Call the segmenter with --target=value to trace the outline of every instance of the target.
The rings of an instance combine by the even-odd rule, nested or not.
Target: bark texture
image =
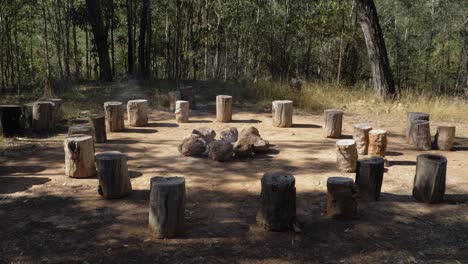
[[[421,120],[414,120],[412,121],[411,132],[411,136],[413,145],[416,150],[431,150],[432,145],[431,142],[430,124],[429,121]]]
[[[105,121],[105,116],[102,114],[94,114],[89,116],[89,118],[94,129],[94,133],[95,142],[98,143],[104,143],[107,141],[107,137]]]
[[[416,173],[415,175],[413,189],[413,196],[416,200],[427,203],[437,203],[443,200],[445,192],[446,179],[447,159],[443,156],[431,154],[422,154],[417,157]]]
[[[146,126],[148,123],[148,101],[143,99],[138,99],[140,100],[132,100],[128,101],[127,105],[127,109],[128,121],[129,125],[135,127],[139,127]]]
[[[64,142],[65,162],[65,175],[75,178],[85,178],[92,177],[96,175],[95,159],[94,152],[94,144],[93,140],[91,136],[83,135],[78,135],[65,138]]]
[[[216,120],[219,122],[228,122],[232,121],[232,96],[226,95],[218,95],[216,98]]]
[[[375,156],[380,156],[384,157],[387,147],[387,131],[380,129],[374,129],[369,131],[369,142],[368,155]]]
[[[441,126],[437,128],[437,132],[435,136],[434,144],[438,150],[449,151],[452,149],[454,140],[456,132],[456,128],[452,126]]]
[[[131,182],[128,173],[127,160],[127,156],[117,151],[109,151],[96,154],[96,158],[97,172],[99,179],[98,193],[102,196],[107,199],[115,199],[123,197],[129,194],[132,190]]]
[[[279,101],[272,101],[272,106],[273,126],[278,127],[292,127],[293,121],[293,102],[288,100],[277,100]]]
[[[184,231],[185,221],[185,177],[172,177],[168,178],[158,177],[151,178],[150,195],[149,218],[149,228],[157,238],[173,238],[180,234]]]
[[[177,123],[185,123],[189,121],[189,103],[188,101],[179,100],[177,101],[176,102],[175,115]]]
[[[296,221],[296,196],[295,179],[293,175],[281,172],[272,172],[264,174],[261,180],[261,193],[260,195],[261,205],[256,217],[257,223],[265,229],[275,231],[281,231],[291,229]]]
[[[369,131],[372,130],[372,126],[368,124],[355,124],[354,127],[353,139],[355,140],[356,144],[357,151],[359,155],[367,155],[368,153],[369,139]]]
[[[385,162],[384,158],[380,157],[372,157],[358,160],[357,163],[356,176],[355,181],[358,188],[358,196],[364,200],[375,201],[379,200],[383,178],[384,172],[384,166]]]
[[[420,112],[409,112],[407,115],[407,122],[406,137],[407,143],[411,144],[413,143],[412,141],[411,132],[412,122],[415,120],[424,120],[429,121],[430,117],[429,114]]]
[[[32,120],[33,130],[38,133],[46,133],[50,132],[54,130],[55,123],[54,110],[54,105],[52,102],[44,101],[39,101],[34,103],[32,111]]]
[[[327,181],[327,216],[331,218],[338,219],[352,219],[356,218],[357,214],[357,202],[355,198],[356,192],[353,180],[348,178],[340,177],[330,177]]]
[[[71,127],[70,127],[68,131],[68,136],[79,135],[87,135],[92,136],[94,142],[96,142],[95,135],[94,127],[89,125],[75,125]]]
[[[341,110],[329,109],[324,111],[324,119],[323,136],[326,138],[339,138],[341,137],[342,129],[342,123],[343,113]]]
[[[106,128],[108,132],[120,132],[124,130],[124,107],[122,103],[121,102],[111,101],[112,102],[108,102],[104,103],[104,108],[106,119]]]
[[[336,162],[337,170],[341,172],[355,172],[356,170],[356,164],[358,156],[357,150],[356,148],[356,144],[354,140],[340,140],[336,142],[336,154],[337,158]]]

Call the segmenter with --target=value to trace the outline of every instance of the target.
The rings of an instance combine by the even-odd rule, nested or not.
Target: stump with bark
[[[175,115],[177,123],[185,123],[189,121],[189,103],[188,101],[179,100],[177,101],[176,102]]]
[[[455,138],[456,128],[453,126],[440,126],[438,127],[437,128],[437,132],[435,136],[434,143],[437,149],[445,151],[449,151],[452,149],[454,140]]]
[[[421,120],[413,120],[412,123],[411,129],[411,133],[412,143],[415,149],[420,150],[431,150],[432,145],[431,142],[430,124],[429,121]]]
[[[271,172],[264,174],[261,180],[261,193],[260,197],[261,203],[260,208],[257,214],[256,219],[257,223],[265,229],[275,231],[280,231],[292,229],[296,221],[296,196],[295,179],[293,175],[281,172]]]
[[[383,178],[384,172],[384,165],[385,161],[384,158],[376,156],[376,157],[365,158],[357,161],[356,176],[355,181],[358,188],[358,196],[365,200],[375,200],[375,201],[379,200]]]
[[[96,143],[103,143],[107,141],[107,137],[105,121],[105,116],[102,114],[93,114],[89,116],[90,121],[94,129],[94,138]]]
[[[181,95],[180,91],[172,91],[168,93],[169,98],[170,102],[169,111],[174,112],[176,108],[176,101],[181,100]]]
[[[347,140],[340,140],[336,142],[336,155],[337,157],[336,162],[337,170],[341,172],[355,172],[356,168],[356,164],[358,156],[356,145],[355,141],[353,140],[345,139]]]
[[[293,121],[293,102],[289,100],[278,100],[272,102],[272,114],[273,120],[272,122],[273,126],[278,127],[292,127]]]
[[[64,141],[65,163],[65,175],[75,178],[85,178],[92,177],[96,175],[95,159],[94,152],[94,142],[91,136],[85,135],[78,135],[74,136],[66,137]]]
[[[112,102],[108,102],[104,103],[104,108],[106,120],[106,128],[108,132],[120,132],[124,130],[124,106],[121,102],[111,101]]]
[[[75,126],[71,126],[68,131],[68,136],[79,135],[88,135],[93,137],[93,141],[96,142],[95,133],[94,127],[90,125],[73,125]]]
[[[356,192],[353,180],[348,178],[340,177],[330,177],[327,181],[327,216],[331,218],[338,219],[352,219],[356,218],[357,214],[357,209]]]
[[[130,126],[137,127],[142,127],[147,125],[148,123],[148,101],[144,99],[140,99],[138,100],[132,100],[128,101],[127,106],[127,110],[128,122]]]
[[[380,129],[374,129],[369,131],[369,140],[368,155],[375,156],[380,156],[384,157],[387,147],[387,131]]]
[[[422,120],[429,121],[430,117],[431,116],[427,113],[419,112],[409,112],[407,115],[407,120],[406,139],[408,144],[412,144],[413,143],[412,140],[411,132],[412,122],[415,120]]]
[[[96,160],[97,172],[99,179],[98,193],[102,196],[107,199],[114,199],[123,197],[129,194],[132,190],[131,182],[129,176],[127,164],[127,156],[117,151],[109,151],[96,154]]]
[[[50,132],[54,130],[55,123],[54,110],[54,103],[47,101],[38,101],[34,102],[32,112],[32,122],[33,130],[38,133],[46,133]]]
[[[23,107],[19,105],[0,105],[0,135],[3,134],[3,136],[8,137],[18,135],[22,135],[24,132],[24,122]]]
[[[323,136],[326,138],[340,138],[342,133],[342,125],[343,113],[341,110],[329,109],[324,111],[324,119]]]
[[[219,122],[228,122],[232,121],[232,96],[226,95],[218,95],[216,98],[216,120]]]
[[[437,203],[443,200],[445,192],[446,180],[447,160],[444,156],[431,154],[422,154],[417,157],[416,173],[415,175],[413,189],[413,196],[416,200],[427,203]]]
[[[185,220],[185,177],[170,177],[166,178],[160,177],[151,177],[149,215],[149,227],[152,233],[158,238],[172,238],[184,232]]]
[[[59,123],[62,121],[63,115],[63,109],[62,107],[63,103],[62,99],[56,98],[52,98],[48,99],[44,99],[43,101],[48,101],[53,103],[54,105],[54,112],[55,122]]]
[[[355,124],[354,127],[353,139],[355,140],[358,154],[361,155],[367,155],[368,153],[369,139],[369,131],[372,130],[372,126],[368,124]]]

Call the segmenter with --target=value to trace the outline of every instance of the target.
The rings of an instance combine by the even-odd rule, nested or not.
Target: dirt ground
[[[177,124],[170,113],[154,111],[150,114],[150,126],[142,128],[127,128],[125,132],[109,134],[109,143],[97,144],[96,151],[118,150],[127,154],[133,190],[131,196],[116,200],[104,200],[97,193],[98,178],[74,179],[64,176],[63,133],[50,138],[25,138],[19,145],[3,151],[0,158],[0,263],[455,263],[468,263],[468,128],[466,124],[458,124],[455,151],[449,152],[429,151],[445,155],[448,159],[447,185],[445,200],[442,204],[430,205],[415,202],[411,195],[417,153],[404,143],[405,120],[392,117],[377,120],[349,114],[345,116],[344,135],[349,138],[354,123],[365,121],[389,131],[389,145],[387,155],[390,164],[384,176],[381,201],[368,204],[359,202],[359,218],[352,221],[334,221],[324,217],[326,202],[326,179],[331,176],[346,176],[354,179],[354,174],[337,173],[335,166],[335,140],[322,138],[322,117],[315,115],[295,115],[293,128],[275,128],[271,126],[271,113],[235,111],[234,122],[227,124],[214,122],[214,111],[194,111],[190,123]],[[177,150],[178,143],[195,128],[205,126],[220,131],[223,127],[234,126],[240,129],[243,125],[254,125],[273,146],[269,154],[221,163],[206,159],[181,156]],[[255,216],[259,205],[260,179],[265,172],[278,170],[292,173],[296,178],[298,218],[302,226],[302,233],[286,232],[267,232],[255,224]],[[185,176],[187,192],[186,214],[187,230],[180,238],[160,240],[152,237],[147,228],[149,188],[150,178],[156,176]],[[432,122],[432,132],[440,123]]]

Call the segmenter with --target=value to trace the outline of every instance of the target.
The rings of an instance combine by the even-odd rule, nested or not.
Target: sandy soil
[[[353,123],[365,121],[389,131],[389,145],[387,156],[390,164],[384,176],[381,201],[369,204],[359,203],[359,219],[351,221],[334,221],[324,217],[326,202],[326,179],[331,176],[346,176],[354,179],[354,175],[336,172],[334,140],[321,138],[322,116],[294,115],[294,128],[272,128],[270,113],[235,112],[233,124],[215,123],[213,111],[195,112],[189,124],[176,124],[169,113],[152,111],[150,126],[142,128],[128,128],[125,132],[109,134],[109,143],[97,144],[96,151],[119,150],[129,155],[129,168],[134,191],[129,197],[116,200],[104,200],[97,193],[97,179],[73,179],[64,176],[63,134],[44,139],[26,139],[15,149],[5,151],[0,157],[0,263],[468,263],[468,129],[465,124],[458,127],[455,151],[440,153],[448,157],[446,200],[442,204],[430,205],[414,202],[411,193],[417,153],[404,143],[405,120],[387,119],[376,120],[359,116],[345,115],[344,136],[350,138]],[[178,142],[194,128],[206,126],[219,131],[228,125],[240,128],[245,125],[254,125],[259,129],[262,136],[274,145],[270,153],[252,158],[221,163],[204,159],[181,156],[177,150]],[[153,176],[185,176],[187,189],[186,219],[188,229],[179,239],[159,240],[152,237],[147,228],[149,181]],[[255,225],[255,215],[259,204],[260,178],[266,171],[288,171],[296,177],[297,199],[297,213],[304,232],[268,232]]]

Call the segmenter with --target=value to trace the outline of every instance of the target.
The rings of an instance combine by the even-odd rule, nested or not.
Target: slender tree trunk
[[[114,33],[115,28],[114,21],[114,1],[112,0],[110,2],[110,31],[111,35],[110,39],[111,45],[111,60],[112,76],[115,76],[116,72],[115,67],[115,52]]]
[[[355,0],[359,19],[366,43],[369,60],[371,66],[375,91],[377,98],[384,98],[396,94],[393,77],[390,66],[382,31],[379,22],[377,11],[373,0]]]
[[[126,4],[127,10],[127,33],[128,37],[127,50],[127,57],[128,55],[127,70],[129,75],[133,75],[134,73],[134,40],[133,35],[134,37],[133,30],[133,1],[131,0],[127,0]]]
[[[205,36],[204,63],[204,79],[207,80],[208,76],[208,34],[209,36],[208,32],[209,28],[208,29],[209,19],[209,0],[205,0]]]
[[[44,26],[44,33],[45,47],[44,54],[46,63],[47,75],[48,80],[51,80],[51,68],[49,58],[49,54],[48,35],[47,14],[46,9],[47,9],[46,5],[46,0],[42,0],[43,5],[42,12],[43,10]]]
[[[91,78],[90,59],[89,53],[90,55],[89,48],[89,32],[88,25],[86,22],[85,29],[85,33],[86,51],[86,78],[89,79]]]

